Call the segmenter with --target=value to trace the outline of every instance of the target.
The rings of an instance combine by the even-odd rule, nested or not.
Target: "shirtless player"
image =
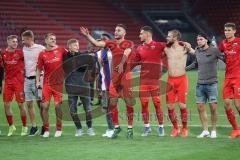
[[[168,83],[171,88],[168,89],[169,91],[166,96],[166,102],[167,104],[169,117],[174,127],[171,133],[172,138],[173,137],[177,137],[178,136],[180,132],[178,128],[177,116],[174,107],[177,101],[179,103],[180,111],[181,111],[182,127],[182,136],[183,138],[187,137],[188,133],[187,126],[188,113],[186,105],[186,98],[188,90],[188,81],[185,70],[187,58],[187,53],[188,53],[192,50],[191,45],[187,43],[182,43],[185,45],[182,45],[179,41],[181,37],[181,33],[177,30],[172,30],[168,32],[167,41],[167,46],[164,50],[165,53],[167,57],[168,65]]]

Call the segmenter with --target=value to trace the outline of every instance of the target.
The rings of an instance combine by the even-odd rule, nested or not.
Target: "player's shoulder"
[[[144,46],[145,45],[141,44],[137,46],[136,50],[141,50]]]
[[[21,49],[16,49],[14,52],[18,54],[23,54],[23,50]]]
[[[63,47],[57,47],[56,50],[62,51],[66,51],[67,50]]]
[[[164,48],[166,47],[166,42],[162,42],[158,41],[159,42],[155,41],[154,40],[154,44],[159,47]]]
[[[39,56],[41,56],[47,53],[46,50],[47,49],[43,49],[39,54]]]
[[[234,41],[238,42],[239,44],[240,42],[240,37],[235,37]]]
[[[120,48],[133,48],[134,46],[134,45],[133,41],[129,40],[125,40],[123,41],[119,44]]]
[[[5,54],[9,52],[5,49],[4,50],[3,49],[1,53],[2,55]]]
[[[105,40],[104,43],[105,41],[106,45],[112,44],[116,44],[117,46],[117,41],[115,40]]]
[[[121,43],[125,43],[129,44],[134,45],[134,42],[130,40],[125,40]]]
[[[67,53],[69,51],[67,50],[63,47],[56,47],[58,48],[54,48],[56,49],[52,51],[55,52],[59,52],[63,54]]]

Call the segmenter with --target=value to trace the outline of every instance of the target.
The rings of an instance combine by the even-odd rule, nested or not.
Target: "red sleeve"
[[[59,50],[63,55],[64,56],[68,54],[68,50],[64,48],[60,47],[62,48],[59,48]]]
[[[141,61],[141,56],[139,52],[139,47],[138,47],[135,52],[134,61],[134,63],[137,63]]]
[[[111,40],[108,40],[104,41],[106,45],[104,46],[110,49],[111,50],[115,48],[117,46],[115,41]]]
[[[131,41],[127,40],[124,41],[120,43],[120,48],[124,49],[124,50],[128,48],[133,49],[134,45],[135,44]]]
[[[43,60],[43,53],[45,52],[41,52],[39,55],[38,60],[37,69],[42,70],[43,68],[44,63]]]
[[[218,45],[219,50],[222,52],[224,52],[224,48],[223,41]]]
[[[166,48],[167,46],[166,42],[160,42],[161,45],[164,51],[165,46]]]

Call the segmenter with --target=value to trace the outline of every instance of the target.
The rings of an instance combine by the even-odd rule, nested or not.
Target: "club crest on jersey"
[[[58,54],[58,50],[56,50],[52,52],[55,54]]]
[[[14,54],[13,57],[15,58],[19,58],[19,55],[18,54]]]
[[[152,50],[156,48],[157,47],[153,45],[149,47],[152,49]]]
[[[238,43],[234,43],[233,42],[232,47],[237,47],[238,45]]]

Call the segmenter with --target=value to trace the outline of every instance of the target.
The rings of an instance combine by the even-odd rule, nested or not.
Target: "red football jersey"
[[[63,69],[62,64],[63,66],[63,56],[67,53],[65,49],[63,48],[58,47],[51,50],[45,50],[40,53],[38,59],[38,63],[37,68],[41,70],[43,69],[44,71],[44,84],[52,85],[55,84],[59,84],[63,83],[64,78]]]
[[[24,60],[23,51],[19,49],[17,49],[13,52],[10,52],[6,50],[4,50],[1,54],[0,59],[0,63],[4,66],[5,72],[5,83],[9,84],[18,83],[24,83]]]
[[[160,42],[151,41],[149,44],[144,43],[137,48],[134,60],[135,63],[139,63],[141,65],[140,82],[141,83],[147,84],[148,83],[152,84],[154,80],[154,82],[158,82],[161,76],[161,65],[163,62],[163,53],[165,46],[166,48],[166,43]]]
[[[112,63],[113,71],[112,76],[115,76],[113,75],[118,74],[116,69],[117,65],[119,65],[121,61],[124,54],[124,50],[128,48],[129,48],[133,49],[134,45],[135,44],[131,41],[127,40],[122,41],[119,45],[117,42],[118,41],[111,40],[107,40],[109,41],[105,41],[106,45],[106,47],[107,47],[111,50],[112,54]],[[127,66],[129,63],[131,59],[131,53],[128,58],[127,62],[124,67],[125,69],[129,67]]]
[[[234,38],[234,40],[230,42],[226,40],[226,39],[221,42],[219,46],[219,50],[222,52],[224,52],[226,61],[226,69],[225,78],[236,78],[236,77],[240,78],[240,38]]]

